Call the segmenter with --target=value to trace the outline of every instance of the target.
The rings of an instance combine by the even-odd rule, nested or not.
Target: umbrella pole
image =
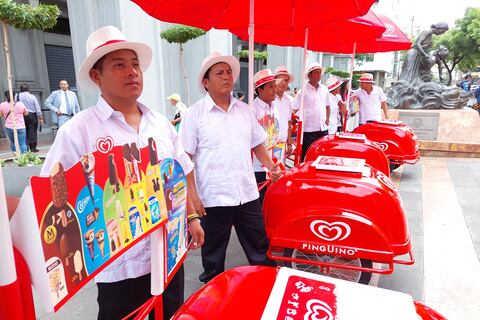
[[[301,75],[301,96],[299,112],[299,124],[298,128],[299,128],[297,135],[297,142],[296,153],[295,164],[298,164],[304,160],[302,158],[301,160],[303,141],[303,132],[305,119],[304,116],[304,104],[305,82],[305,74],[307,61],[308,57],[308,53],[307,49],[308,41],[309,28],[306,28],[305,30],[304,51],[302,64]]]
[[[248,67],[248,102],[249,106],[253,108],[253,103],[254,91],[253,87],[254,85],[253,81],[254,71],[254,0],[250,0],[249,13],[249,25],[248,29],[249,41]]]
[[[351,57],[351,68],[348,85],[348,90],[346,102],[346,109],[347,111],[344,117],[343,131],[346,132],[346,129],[348,117],[348,112],[349,108],[350,98],[352,83],[353,74],[354,66],[354,58],[356,50],[356,41],[353,46],[353,51]]]

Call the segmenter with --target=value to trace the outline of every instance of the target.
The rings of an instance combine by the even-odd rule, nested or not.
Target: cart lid
[[[409,295],[385,289],[369,286],[286,268],[281,268],[279,272],[262,316],[261,320],[284,319],[319,319],[332,320],[336,319],[353,320],[386,320],[419,320],[413,300]]]

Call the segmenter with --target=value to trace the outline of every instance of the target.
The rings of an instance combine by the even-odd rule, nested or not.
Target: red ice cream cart
[[[384,173],[385,175],[390,176],[389,166],[389,162],[385,154],[378,145],[368,140],[364,134],[359,134],[346,132],[342,132],[326,136],[315,141],[309,148],[305,157],[305,161],[315,161],[319,155],[354,158],[360,158],[365,159],[366,163],[371,166]]]
[[[390,163],[390,169],[393,170],[404,164],[414,164],[419,161],[420,155],[417,136],[412,129],[400,121],[372,121],[358,127],[353,130],[353,133],[363,134],[370,140],[374,142],[385,152]]]
[[[284,261],[292,268],[326,275],[355,282],[368,283],[372,272],[384,274],[392,273],[394,263],[407,264],[414,264],[407,221],[400,196],[391,180],[381,171],[366,165],[364,159],[343,158],[319,156],[314,162],[308,161],[294,168],[270,187],[266,193],[263,208],[267,236],[271,242],[267,253],[272,259]],[[386,269],[373,266],[372,261],[388,265]]]
[[[439,313],[419,302],[413,300],[409,295],[392,291],[314,275],[310,276],[288,268],[279,268],[252,266],[235,268],[222,273],[192,295],[172,318],[176,320],[237,319],[256,320],[263,319],[303,319],[311,320],[318,319],[331,320],[339,318],[349,320],[367,319],[371,320],[382,319],[397,319],[446,320]]]

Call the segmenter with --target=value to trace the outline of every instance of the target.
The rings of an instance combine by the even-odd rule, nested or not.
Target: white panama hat
[[[289,84],[293,82],[295,78],[293,74],[289,73],[287,67],[283,65],[276,67],[274,73],[275,77],[279,76],[280,75],[287,75],[289,78]]]
[[[254,80],[254,89],[264,84],[269,82],[276,81],[275,77],[271,70],[269,69],[262,69],[255,74],[254,77],[253,82]]]
[[[152,49],[146,44],[138,42],[129,42],[120,30],[113,26],[105,26],[93,32],[88,38],[86,44],[86,57],[80,67],[77,80],[82,89],[97,90],[99,89],[95,82],[90,77],[89,73],[94,64],[105,55],[116,50],[127,49],[134,51],[137,55],[140,65],[141,70],[144,71],[149,67],[152,59]]]
[[[335,76],[330,76],[326,81],[326,85],[328,89],[329,92],[339,87],[339,86],[344,82],[340,80]]]
[[[240,65],[238,59],[233,56],[226,55],[222,55],[217,52],[213,52],[204,59],[198,76],[198,80],[197,80],[199,88],[202,93],[206,93],[205,87],[203,85],[203,80],[204,76],[208,69],[209,69],[214,65],[220,63],[227,63],[230,67],[232,71],[233,82],[237,81],[240,71]]]

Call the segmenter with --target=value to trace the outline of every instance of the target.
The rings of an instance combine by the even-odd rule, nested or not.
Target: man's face
[[[287,90],[289,82],[289,76],[287,75],[281,74],[283,75],[278,75],[276,78],[276,82],[277,86],[276,87],[276,91],[278,95],[281,95]]]
[[[366,90],[371,90],[372,88],[372,83],[366,82],[360,82],[360,85],[361,89]]]
[[[203,79],[203,84],[206,89],[210,95],[222,95],[229,94],[233,89],[233,78],[232,71],[230,67],[227,63],[221,63],[213,65],[210,69],[208,79]]]
[[[257,89],[259,98],[265,102],[268,103],[274,102],[275,98],[276,89],[276,85],[275,81],[271,81],[265,84],[264,84],[263,88],[258,87],[260,88]]]
[[[59,82],[59,87],[60,85],[61,90],[65,91],[68,90],[69,86],[67,81],[63,80]]]
[[[140,67],[139,61],[135,52],[127,49],[122,49],[111,52],[104,57],[102,71],[94,69],[90,69],[90,76],[95,83],[99,86],[103,96],[129,100],[132,99],[136,99],[141,95],[143,88],[143,73]]]
[[[311,71],[308,75],[309,81],[313,83],[319,83],[321,79],[321,70],[319,69],[318,69]]]

